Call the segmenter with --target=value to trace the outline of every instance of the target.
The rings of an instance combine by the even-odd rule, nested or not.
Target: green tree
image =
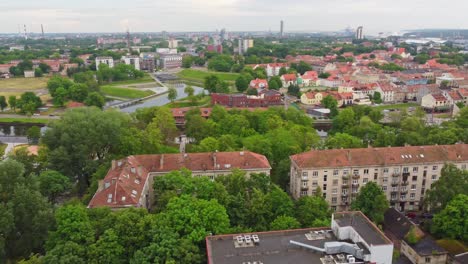
[[[332,96],[330,95],[328,95],[322,99],[321,103],[325,108],[330,109],[330,117],[332,118],[338,115],[338,103],[336,99]]]
[[[95,106],[99,108],[102,108],[105,104],[105,99],[102,95],[97,92],[90,92],[84,102],[87,106]]]
[[[36,68],[34,71],[34,76],[37,77],[43,77],[43,73],[44,74],[42,70],[40,68]]]
[[[86,246],[81,245],[77,243],[69,241],[66,241],[62,243],[64,244],[60,244],[48,251],[44,258],[43,262],[46,263],[80,264],[84,264],[88,263],[86,256],[87,252],[86,251]]]
[[[249,84],[248,83],[245,77],[241,75],[241,76],[238,77],[235,82],[236,87],[239,92],[245,92],[243,91],[247,90]]]
[[[195,92],[193,87],[189,85],[188,85],[184,88],[184,92],[190,97],[194,96],[194,92]]]
[[[215,75],[211,75],[206,77],[205,76],[204,84],[204,88],[211,92],[212,93],[216,92],[216,89],[220,82],[220,79]]]
[[[16,110],[17,104],[17,100],[16,96],[12,95],[13,96],[10,96],[8,100],[8,104],[9,104],[11,109],[14,110]]]
[[[177,90],[174,88],[169,88],[168,93],[168,99],[172,102],[174,102],[177,97],[178,93],[177,95]]]
[[[389,208],[389,204],[386,198],[385,194],[379,186],[374,182],[368,182],[360,189],[356,199],[352,202],[351,207],[354,210],[359,210],[372,220],[374,222],[378,224],[382,223],[384,219],[384,215],[385,211]]]
[[[296,229],[301,227],[301,225],[294,217],[288,216],[279,216],[271,223],[270,228],[272,230],[283,230]]]
[[[39,184],[39,189],[43,196],[47,197],[51,203],[55,203],[58,196],[71,188],[71,183],[69,178],[60,173],[52,170],[48,170],[41,173],[38,178]]]
[[[347,108],[341,111],[340,111],[338,115],[333,119],[333,128],[332,132],[344,132],[348,129],[354,126],[356,122],[355,117],[355,113],[352,108]]]
[[[363,143],[362,143],[361,139],[358,138],[345,133],[336,133],[335,135],[328,137],[325,143],[326,147],[331,149],[350,148],[359,148],[363,147]]]
[[[96,243],[90,246],[88,255],[89,263],[97,264],[101,264],[126,263],[124,257],[124,253],[125,249],[123,247],[120,243],[120,239],[112,228],[107,230],[106,230]]]
[[[184,56],[182,60],[182,67],[187,69],[192,67],[193,62],[193,57],[191,56]]]
[[[24,168],[22,164],[12,159],[8,159],[0,163],[0,233],[0,255],[1,259],[15,259],[28,257],[31,253],[43,251],[43,245],[47,238],[47,234],[52,222],[52,210],[50,205],[44,197],[39,193],[35,178],[24,175]]]
[[[42,102],[40,98],[35,94],[32,92],[26,92],[22,94],[20,98],[17,102],[17,107],[21,109],[21,112],[31,114],[39,107],[42,106]]]
[[[0,108],[2,112],[3,112],[3,111],[7,106],[7,104],[5,96],[0,96]]]
[[[281,76],[285,74],[287,74],[287,69],[285,67],[281,67],[279,71],[279,75]]]
[[[451,164],[445,164],[441,171],[441,176],[438,181],[434,182],[430,190],[427,190],[425,197],[425,204],[429,206],[430,210],[437,212],[445,208],[448,203],[460,194],[468,195],[468,171],[458,169],[455,165]]]
[[[272,90],[279,90],[280,87],[277,82],[271,79],[268,82],[268,88]]]
[[[31,126],[33,127],[28,128],[27,133],[27,137],[29,142],[33,144],[37,144],[38,143],[41,136],[41,131],[40,127],[36,126]]]
[[[312,196],[314,197],[305,196],[298,199],[296,203],[296,218],[300,222],[302,227],[326,226],[322,224],[330,220],[331,216],[331,212],[329,207],[326,201],[322,197]]]
[[[247,91],[247,95],[258,95],[258,93],[257,89],[251,88],[250,87]]]
[[[50,124],[49,128],[42,137],[42,142],[48,147],[47,159],[50,168],[58,171],[72,179],[78,179],[80,193],[84,193],[85,188],[89,185],[89,178],[99,166],[111,155],[117,153],[121,135],[126,128],[128,128],[130,121],[128,116],[122,113],[115,111],[108,111],[104,112],[96,108],[79,108],[66,111],[62,118]]]
[[[53,98],[53,102],[55,106],[57,106],[62,107],[64,104],[68,96],[68,94],[67,90],[64,89],[66,88],[60,87],[55,91],[55,94]]]
[[[208,234],[222,234],[227,232],[229,228],[229,219],[225,208],[215,200],[211,200],[209,201],[195,198],[189,195],[181,195],[183,196],[171,199],[166,209],[163,214],[164,221],[172,223],[172,229],[182,237],[186,237],[193,242],[202,242]]]
[[[439,237],[455,239],[460,239],[464,241],[468,241],[468,196],[463,194],[459,194],[452,199],[442,211],[434,216],[433,222],[431,227],[431,231],[439,236]]]
[[[200,142],[196,149],[199,152],[212,152],[216,151],[220,149],[220,145],[218,140],[215,138],[211,137],[207,137],[200,141]]]
[[[74,101],[80,102],[84,102],[88,96],[89,92],[89,90],[87,84],[79,83],[75,83],[69,88],[68,93],[68,98]]]
[[[381,104],[382,102],[382,100],[380,92],[374,92],[374,94],[372,98],[372,101],[377,104]]]

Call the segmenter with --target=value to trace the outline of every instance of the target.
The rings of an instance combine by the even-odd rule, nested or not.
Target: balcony
[[[398,186],[399,185],[399,181],[392,181],[391,185],[394,186]]]
[[[390,195],[395,195],[399,193],[398,191],[393,191],[393,189],[390,193],[392,194]]]
[[[352,177],[354,179],[359,179],[360,177],[360,175],[358,174],[353,174]]]
[[[301,186],[301,190],[303,191],[307,191],[310,189],[308,188],[310,187],[306,186],[307,187]]]
[[[408,186],[409,185],[409,181],[404,181],[400,184],[403,186]]]
[[[348,193],[343,193],[342,192],[341,197],[348,197]]]
[[[357,187],[357,188],[361,185],[358,183],[352,183],[352,187]]]
[[[398,201],[398,198],[396,197],[392,197],[391,196],[390,201],[395,201],[393,202]]]
[[[400,194],[407,194],[408,193],[408,189],[403,189],[405,190],[400,190]]]
[[[349,178],[349,176],[345,175],[343,175],[342,178],[344,180],[348,180]]]
[[[402,175],[399,173],[394,173],[393,172],[392,177],[399,177]]]

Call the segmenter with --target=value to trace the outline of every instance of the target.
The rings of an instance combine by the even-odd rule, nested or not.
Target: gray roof
[[[280,264],[289,263],[300,264],[321,263],[320,258],[324,256],[322,254],[293,245],[288,241],[292,240],[324,249],[325,242],[337,241],[330,231],[331,237],[319,240],[308,240],[305,235],[311,231],[321,230],[320,229],[305,229],[253,233],[258,235],[260,240],[259,244],[253,247],[235,248],[233,239],[237,235],[224,235],[207,237],[206,239],[208,254],[208,263],[213,264],[240,264],[247,262],[261,261],[265,264]],[[322,230],[330,230],[328,229],[321,229]]]
[[[392,244],[392,242],[366,217],[359,211],[354,212],[350,212],[334,213],[334,219],[340,227],[344,227],[348,226],[353,227],[356,232],[370,245],[377,245]]]

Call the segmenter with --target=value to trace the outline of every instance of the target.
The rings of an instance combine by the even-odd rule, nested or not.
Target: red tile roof
[[[234,152],[198,153],[142,155],[130,156],[122,160],[113,161],[113,166],[108,172],[88,206],[89,208],[104,206],[115,208],[146,206],[139,203],[142,196],[146,194],[145,185],[148,181],[149,173],[163,174],[184,168],[188,169],[199,174],[204,172],[211,173],[215,171],[220,172],[230,171],[235,168],[243,170],[270,170],[271,167],[266,157],[262,155],[248,151]]]
[[[258,78],[256,79],[251,81],[249,85],[252,88],[258,89],[262,88],[264,89],[268,89],[268,81],[265,79],[258,79]]]
[[[402,147],[372,148],[343,149],[321,150],[315,150],[304,153],[291,156],[290,159],[301,168],[326,168],[360,166],[386,166],[428,162],[426,163],[443,162],[459,162],[468,160],[468,144],[459,144],[455,145],[412,146]]]
[[[296,75],[294,74],[286,74],[282,75],[282,76],[286,82],[292,81],[296,81]]]
[[[431,94],[432,96],[435,100],[436,101],[440,102],[447,101],[447,99],[444,95],[440,94]]]

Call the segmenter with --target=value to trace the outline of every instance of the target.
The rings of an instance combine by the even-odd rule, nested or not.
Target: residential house
[[[402,257],[407,258],[411,264],[446,264],[448,259],[448,252],[437,244],[435,240],[428,235],[427,235],[416,225],[409,220],[400,212],[393,208],[389,208],[384,215],[384,231],[386,236],[392,240],[395,247],[400,250]],[[416,241],[408,241],[408,235],[411,232]]]
[[[282,94],[275,90],[269,90],[265,89],[260,91],[257,96],[250,96],[243,94],[225,94],[213,93],[211,96],[211,101],[213,105],[217,105],[216,104],[228,107],[242,108],[257,107],[266,107],[282,105],[283,103],[281,95]]]
[[[303,84],[303,86],[307,87],[312,86],[316,86],[317,84],[318,77],[318,73],[315,71],[306,71],[301,77]]]
[[[109,66],[109,68],[113,68],[114,66],[114,61],[112,57],[96,57],[95,61],[96,63],[96,69],[99,70],[99,66],[102,64],[105,64]]]
[[[294,74],[285,74],[281,76],[281,80],[283,84],[283,87],[289,87],[291,85],[297,85],[297,76]]]
[[[89,203],[87,208],[106,207],[117,209],[135,207],[151,208],[153,194],[153,186],[154,178],[184,168],[192,171],[192,176],[206,176],[213,180],[216,177],[231,174],[233,169],[239,169],[245,171],[247,175],[262,173],[269,175],[271,167],[266,157],[256,153],[248,151],[240,151],[238,152],[189,153],[169,154],[143,155],[134,155],[118,160],[114,160],[110,169],[104,179],[100,181],[98,189]]]
[[[325,79],[319,78],[317,82],[319,84],[317,85],[324,86],[330,88],[336,88],[343,84],[343,79],[342,79],[336,75],[332,75]]]
[[[442,94],[441,93],[437,94],[429,94],[423,97],[421,103],[422,108],[427,111],[446,111],[450,110],[452,106],[451,101],[446,97]]]
[[[385,103],[393,103],[395,100],[395,87],[391,85],[393,84],[387,83],[378,83],[378,85],[376,87],[375,91],[380,93],[381,95],[382,101]]]
[[[258,79],[258,78],[256,79],[251,81],[249,85],[250,88],[258,90],[268,89],[268,81],[265,79]]]
[[[122,61],[127,65],[133,65],[136,70],[140,70],[140,57],[135,55],[132,55],[128,56],[124,56],[122,57]]]

